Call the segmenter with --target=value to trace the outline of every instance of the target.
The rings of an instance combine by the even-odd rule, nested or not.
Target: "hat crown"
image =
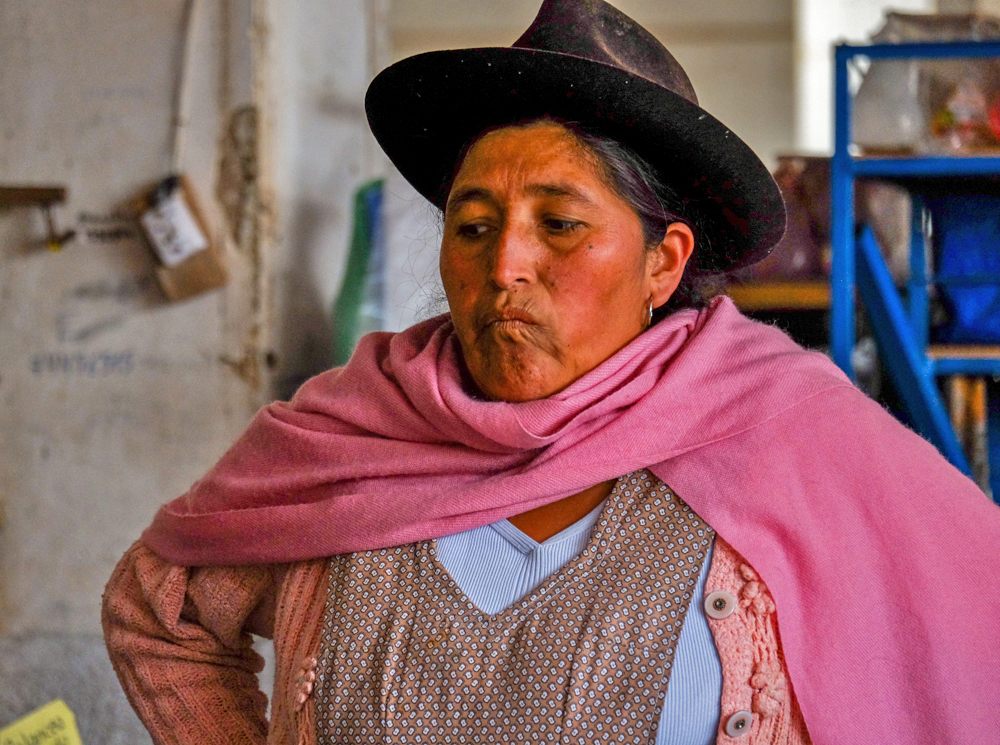
[[[572,55],[618,68],[651,81],[697,105],[697,96],[685,71],[665,47],[649,32],[629,17],[603,0],[545,0],[532,24],[512,46],[516,48],[534,49]]]

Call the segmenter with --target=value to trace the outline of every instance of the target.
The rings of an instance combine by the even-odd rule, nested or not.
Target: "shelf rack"
[[[1000,57],[1000,42],[957,42],[868,45],[838,45],[835,50],[835,149],[831,171],[832,218],[831,235],[832,251],[830,339],[832,358],[852,379],[851,354],[855,340],[855,303],[857,294],[865,305],[883,357],[909,415],[917,429],[959,468],[969,474],[969,465],[951,425],[934,381],[935,376],[958,374],[1000,376],[1000,348],[971,346],[929,346],[929,285],[933,283],[925,263],[922,196],[931,184],[976,182],[1000,193],[1000,156],[856,157],[852,152],[851,114],[852,100],[849,85],[849,67],[856,57],[879,59],[977,58]],[[890,277],[871,230],[856,231],[853,195],[856,178],[880,178],[893,181],[907,188],[913,198],[910,262],[911,273],[904,305]],[[1000,417],[990,414],[990,462],[1000,465]],[[1000,494],[1000,467],[993,467],[994,494]]]

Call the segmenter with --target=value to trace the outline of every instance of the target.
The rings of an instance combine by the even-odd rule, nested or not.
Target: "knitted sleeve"
[[[250,634],[243,630],[247,617],[275,587],[272,567],[189,568],[170,565],[136,542],[117,565],[103,596],[102,622],[109,655],[125,693],[157,745],[198,745],[264,744],[267,734],[266,697],[259,689],[257,675],[264,662],[252,649]]]

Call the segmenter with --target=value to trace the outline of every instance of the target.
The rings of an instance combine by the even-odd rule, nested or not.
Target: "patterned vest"
[[[436,558],[435,541],[331,558],[330,595],[324,621],[315,701],[318,743],[478,743],[483,742],[654,743],[679,633],[714,532],[657,478],[645,470],[619,478],[584,552],[527,596],[496,616],[485,615],[466,598]]]

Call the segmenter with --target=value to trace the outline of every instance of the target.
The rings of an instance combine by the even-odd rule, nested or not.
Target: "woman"
[[[371,84],[367,104],[373,131],[404,176],[445,211],[440,267],[451,313],[396,335],[368,335],[348,365],[308,381],[290,403],[267,406],[219,464],[183,498],[167,506],[119,565],[105,595],[104,627],[113,662],[135,708],[158,742],[470,742],[524,740],[579,742],[988,742],[998,732],[998,511],[930,447],[860,394],[823,356],[803,352],[778,331],[743,319],[726,298],[711,300],[705,277],[761,259],[780,237],[785,215],[774,184],[750,149],[699,107],[683,70],[649,34],[601,0],[547,0],[532,26],[512,48],[422,54],[387,69]],[[266,721],[248,632],[274,637],[277,663],[271,722]]]

